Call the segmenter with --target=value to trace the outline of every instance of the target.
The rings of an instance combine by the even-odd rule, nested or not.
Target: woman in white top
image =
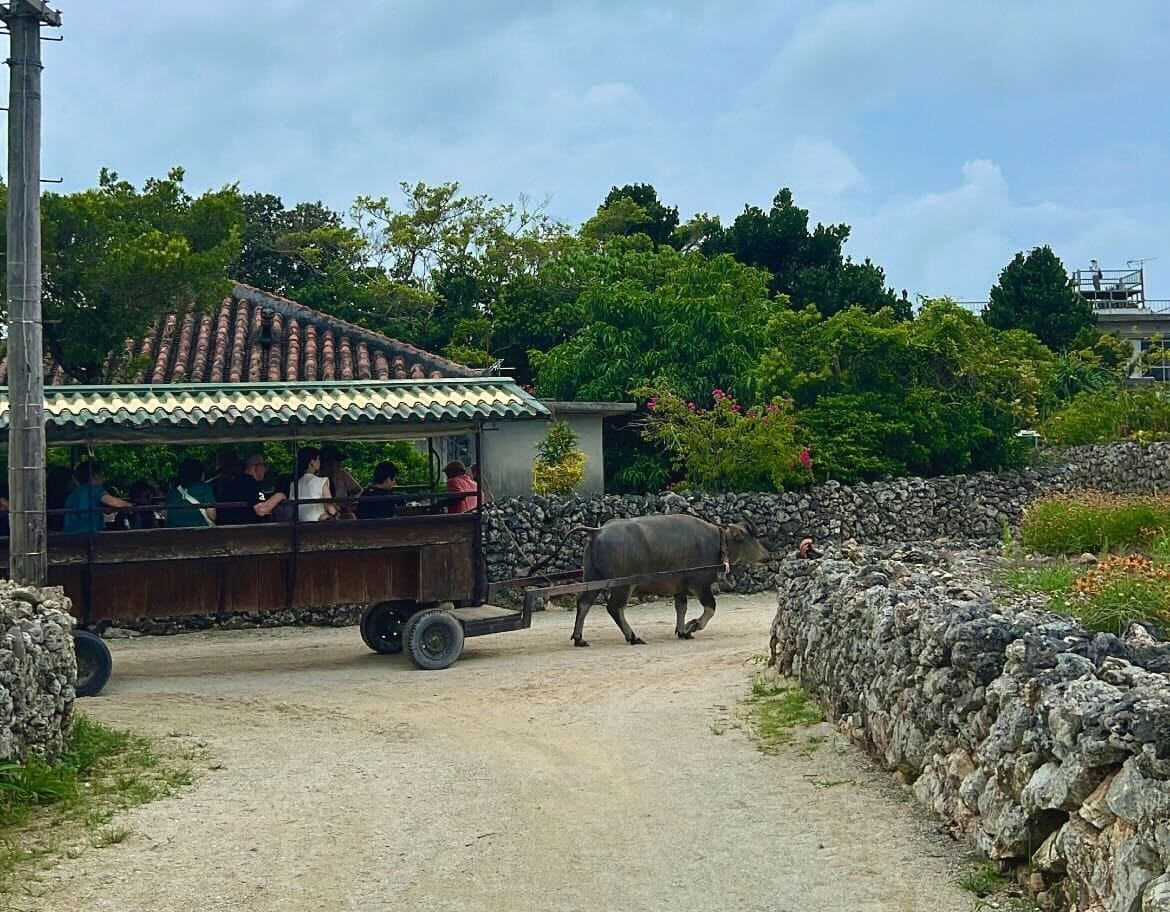
[[[329,480],[316,475],[320,468],[320,451],[314,448],[305,448],[298,451],[297,474],[298,478],[293,484],[291,493],[296,501],[328,499],[332,497]],[[298,503],[298,518],[300,522],[313,522],[331,519],[337,512],[336,505],[325,503]]]

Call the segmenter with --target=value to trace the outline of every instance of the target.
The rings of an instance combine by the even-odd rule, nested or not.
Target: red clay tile
[[[165,315],[139,340],[128,339],[123,354],[111,358],[110,367],[117,380],[157,384],[173,382],[209,383],[355,379],[413,379],[476,376],[476,372],[449,360],[293,302],[244,285],[237,285],[233,295],[208,312],[200,313],[187,308]],[[60,367],[46,360],[46,382],[56,386],[69,382]],[[0,359],[0,383],[7,382],[7,362]],[[121,377],[128,365],[136,365],[130,377]]]

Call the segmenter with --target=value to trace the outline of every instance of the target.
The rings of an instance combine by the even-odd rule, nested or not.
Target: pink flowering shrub
[[[790,401],[778,398],[764,406],[744,407],[722,389],[712,390],[712,408],[701,408],[663,388],[644,388],[635,393],[646,402],[647,411],[641,430],[643,438],[667,450],[676,471],[683,473],[685,486],[710,491],[779,491],[811,482],[813,475],[812,454],[799,438]]]

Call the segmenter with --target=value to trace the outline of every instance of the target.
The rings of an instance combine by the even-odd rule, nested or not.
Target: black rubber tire
[[[448,667],[456,661],[462,653],[464,644],[464,631],[459,621],[447,611],[434,609],[422,612],[411,620],[406,631],[406,648],[411,661],[419,668],[425,670],[440,670]]]
[[[402,629],[402,637],[403,651],[409,652],[408,646],[415,623],[428,611],[424,610],[418,612],[411,616]]]
[[[395,655],[403,652],[405,626],[417,609],[413,603],[386,601],[372,604],[365,609],[361,618],[359,627],[363,641],[372,651],[384,655]]]
[[[78,670],[78,675],[75,690],[78,697],[94,696],[100,693],[107,683],[111,675],[113,667],[112,656],[105,642],[95,634],[85,631],[75,630],[73,634]]]

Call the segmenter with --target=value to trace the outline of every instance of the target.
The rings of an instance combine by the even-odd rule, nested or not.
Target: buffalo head
[[[726,527],[726,539],[729,563],[733,565],[740,565],[758,563],[770,559],[769,553],[760,542],[751,527],[746,522],[739,522]]]

